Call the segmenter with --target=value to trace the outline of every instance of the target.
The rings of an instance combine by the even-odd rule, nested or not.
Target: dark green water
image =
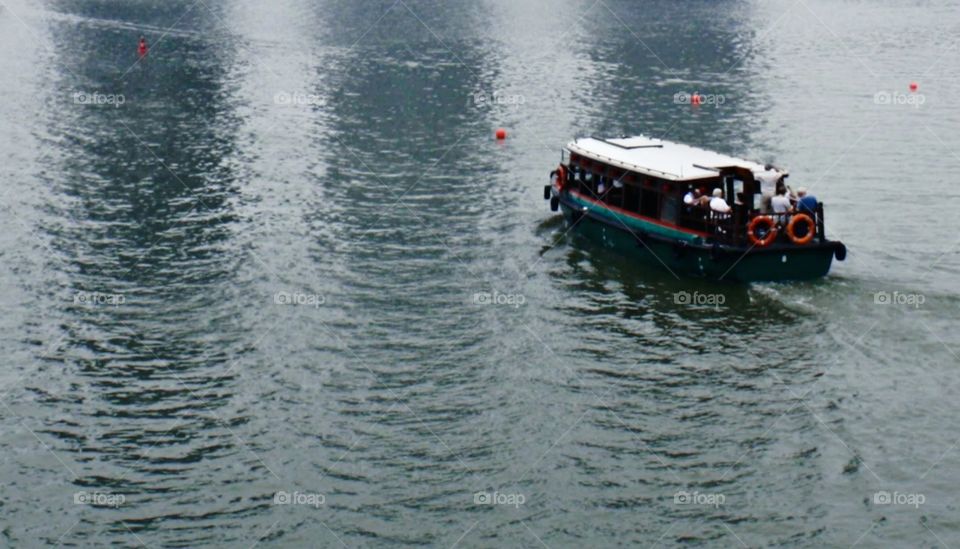
[[[960,3],[953,1],[430,1],[4,0],[0,9],[0,352],[0,546],[299,547],[604,547],[623,546],[932,547],[960,545],[957,322],[960,268],[957,206]],[[642,132],[776,163],[825,202],[829,236],[845,241],[851,254],[823,280],[800,284],[733,286],[689,280],[644,269],[568,231],[542,200],[542,187],[570,137]],[[696,108],[674,102],[675,94],[697,92],[723,100]],[[720,306],[678,305],[677,292],[710,294]],[[136,42],[143,33],[153,49],[137,63]],[[501,125],[511,133],[501,144],[491,138]],[[500,303],[477,303],[484,291]]]

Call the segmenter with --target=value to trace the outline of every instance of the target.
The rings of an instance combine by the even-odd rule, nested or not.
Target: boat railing
[[[785,213],[762,213],[756,210],[749,210],[741,206],[737,206],[728,214],[696,208],[687,208],[686,215],[686,224],[709,235],[711,239],[721,243],[735,246],[752,245],[747,234],[748,227],[753,220],[758,217],[769,217],[777,228],[777,236],[774,242],[788,244],[792,243],[787,234],[787,228],[792,218],[801,213],[806,214],[814,220],[815,228],[815,238],[822,243],[825,239],[823,204],[818,202],[814,212],[804,211]]]

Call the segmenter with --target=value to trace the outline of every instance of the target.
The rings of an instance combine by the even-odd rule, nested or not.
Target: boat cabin
[[[563,150],[562,164],[566,167],[566,188],[586,201],[604,205],[614,211],[662,225],[734,245],[747,244],[747,227],[754,218],[763,215],[779,226],[789,221],[782,215],[773,214],[766,203],[776,184],[789,176],[786,171],[750,161],[674,142],[642,136],[613,139],[582,138],[569,143]],[[720,213],[709,207],[715,189],[723,190],[723,198],[730,208],[729,213]],[[707,198],[693,205],[685,204],[684,196],[692,192]],[[822,205],[817,204],[816,233],[823,235]],[[781,233],[783,243],[789,243]]]

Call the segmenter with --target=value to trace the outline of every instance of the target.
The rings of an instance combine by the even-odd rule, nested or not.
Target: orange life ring
[[[566,183],[566,169],[563,164],[560,164],[557,171],[557,181],[558,189],[562,191]]]
[[[747,236],[753,246],[763,247],[767,246],[773,242],[777,236],[778,230],[775,221],[769,216],[756,216],[749,224],[747,230]],[[766,236],[762,239],[757,236],[757,229],[760,224],[766,225]]]
[[[801,214],[794,215],[788,224],[787,229],[787,235],[794,244],[800,245],[804,245],[810,242],[814,237],[816,225],[813,219],[807,214],[799,213]],[[796,224],[801,221],[807,225],[807,233],[802,237],[797,237],[795,230]]]

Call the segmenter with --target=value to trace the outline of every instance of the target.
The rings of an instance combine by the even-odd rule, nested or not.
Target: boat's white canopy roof
[[[735,167],[744,168],[754,172],[764,172],[764,165],[756,162],[682,144],[640,135],[615,139],[581,138],[569,143],[566,148],[571,152],[607,164],[659,178],[676,181],[693,180],[717,176],[720,168]],[[787,175],[785,170],[775,169],[780,175]]]

